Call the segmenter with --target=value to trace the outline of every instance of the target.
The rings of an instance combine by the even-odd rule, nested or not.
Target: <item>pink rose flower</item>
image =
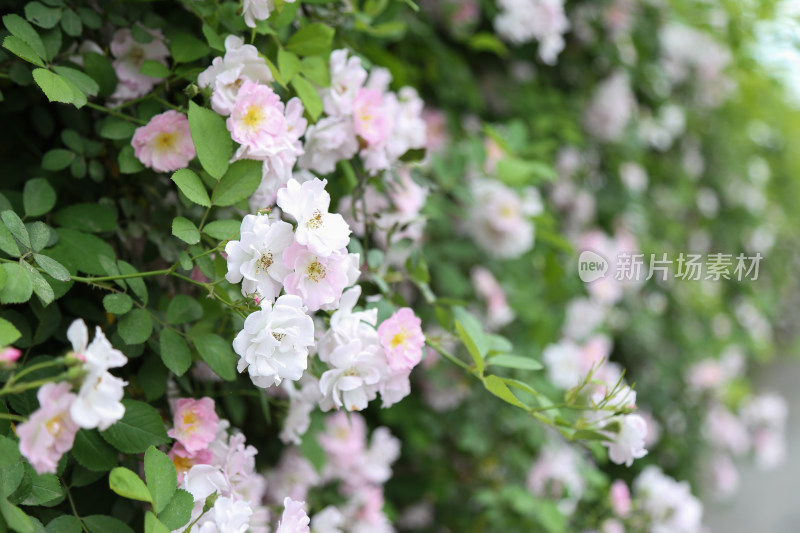
[[[388,319],[382,322],[378,329],[378,333],[382,345],[385,351],[389,365],[393,370],[410,369],[417,365],[421,359],[425,338],[421,328],[421,321],[410,308],[401,308]]]
[[[382,93],[376,89],[360,88],[353,102],[355,129],[356,134],[362,138],[370,145],[377,145],[386,140],[391,131],[392,124],[386,110]]]
[[[358,274],[358,255],[339,251],[334,252],[326,257],[321,256],[315,253],[308,248],[295,242],[284,251],[283,259],[285,267],[294,270],[284,278],[284,287],[287,294],[299,296],[310,312],[316,311],[326,305],[336,304],[341,296],[344,289],[356,281]]]
[[[42,386],[36,394],[41,406],[30,416],[29,420],[17,426],[17,433],[20,439],[20,450],[38,473],[55,473],[61,456],[72,448],[75,436],[79,428],[70,416],[69,412],[76,395],[71,392],[71,385],[65,381],[60,383],[49,383]]]
[[[176,439],[190,455],[205,449],[214,439],[218,429],[219,418],[215,411],[214,401],[210,398],[205,397],[200,399],[182,398],[177,401],[174,413],[174,427],[167,433],[170,437]]]
[[[196,464],[211,464],[213,457],[212,452],[207,449],[199,450],[193,454],[187,451],[185,447],[180,442],[176,442],[168,453],[169,456],[175,466],[177,475],[178,483],[182,483],[184,475]]]
[[[618,517],[627,517],[631,509],[631,500],[630,491],[627,485],[624,481],[618,479],[613,482],[610,487],[610,497],[612,510]]]
[[[191,136],[188,118],[183,114],[173,110],[169,111],[156,115],[144,126],[137,128],[131,142],[136,156],[144,165],[159,172],[171,172],[184,167],[197,155]]]
[[[269,87],[248,80],[243,83],[237,96],[234,108],[226,123],[227,127],[235,141],[248,149],[257,152],[260,156],[274,155],[284,148],[283,140],[288,136],[288,126],[284,111],[284,107],[278,95]]]

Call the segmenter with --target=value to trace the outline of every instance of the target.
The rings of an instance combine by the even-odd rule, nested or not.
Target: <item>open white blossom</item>
[[[228,272],[225,278],[231,283],[242,282],[242,294],[246,296],[255,294],[259,297],[272,302],[280,293],[283,282],[290,271],[284,264],[282,257],[286,249],[292,244],[294,237],[292,226],[284,221],[274,220],[264,215],[246,215],[242,222],[239,240],[229,242],[226,246]]]
[[[234,350],[240,357],[238,367],[239,373],[247,370],[254,384],[263,388],[280,384],[283,379],[299,380],[307,367],[309,347],[314,345],[314,321],[308,316],[300,298],[292,295],[283,295],[278,298],[273,305],[266,301],[262,303],[261,310],[250,314],[245,321],[244,328],[233,341]]]
[[[321,256],[329,256],[335,251],[346,247],[349,242],[350,230],[348,224],[340,214],[328,212],[331,197],[325,189],[327,181],[316,178],[301,184],[295,179],[290,179],[285,188],[278,191],[277,198],[277,204],[285,213],[295,219],[297,223],[295,238],[296,242],[307,247]]]
[[[647,435],[647,424],[644,418],[635,414],[629,414],[613,418],[611,422],[617,422],[619,426],[619,431],[615,433],[609,431],[605,432],[611,440],[604,443],[609,448],[609,457],[611,461],[617,464],[624,464],[629,467],[631,466],[634,460],[645,456],[648,452],[645,448],[645,439]]]

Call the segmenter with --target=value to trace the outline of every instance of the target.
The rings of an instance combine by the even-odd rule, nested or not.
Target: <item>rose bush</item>
[[[780,464],[785,454],[786,402],[776,394],[753,389],[747,368],[789,349],[796,337],[795,174],[800,164],[788,146],[799,123],[782,86],[751,54],[757,21],[774,16],[774,4],[720,6],[673,1],[451,0],[197,0],[101,3],[90,0],[36,0],[5,6],[0,61],[2,176],[0,210],[0,528],[20,532],[168,531],[316,533],[396,531],[701,532],[702,496],[731,494],[738,482],[736,462],[751,458],[766,469]],[[587,249],[611,262],[606,276],[589,284],[579,279],[578,255]]]

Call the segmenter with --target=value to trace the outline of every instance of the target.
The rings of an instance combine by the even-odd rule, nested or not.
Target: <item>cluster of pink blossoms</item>
[[[520,44],[534,40],[539,41],[539,55],[542,60],[549,65],[555,64],[559,53],[563,50],[565,44],[563,36],[570,28],[570,24],[564,9],[564,0],[498,0],[500,10],[494,21],[494,25],[497,32],[501,37],[515,44]]]
[[[426,125],[422,115],[424,105],[414,88],[404,87],[397,93],[387,90],[392,78],[387,70],[374,67],[368,76],[358,57],[348,55],[348,51],[343,49],[332,52],[330,59],[331,87],[320,90],[325,116],[307,129],[306,136],[305,154],[299,160],[299,167],[323,174],[332,173],[338,161],[351,159],[358,153],[366,169],[373,175],[381,171],[390,169],[408,150],[422,148],[426,145]]]
[[[137,41],[129,28],[124,28],[116,31],[110,44],[111,53],[116,58],[112,62],[118,81],[115,91],[110,98],[111,102],[120,103],[142,97],[151,91],[162,79],[149,76],[142,74],[141,67],[145,61],[155,61],[167,67],[166,60],[169,56],[169,50],[166,45],[163,33],[159,30],[143,28],[151,37],[150,42],[145,43]]]
[[[196,155],[187,116],[172,109],[163,113],[156,115],[144,126],[137,128],[131,142],[136,157],[147,167],[159,172],[171,172],[187,166]]]
[[[294,225],[270,215],[246,215],[242,223],[240,239],[226,244],[228,268],[227,281],[242,284],[242,293],[259,301],[261,309],[249,315],[233,343],[235,352],[240,356],[238,371],[246,371],[255,385],[266,388],[284,383],[292,405],[281,438],[286,442],[297,442],[308,427],[310,411],[317,405],[324,410],[336,409],[361,410],[380,393],[385,407],[392,405],[410,393],[409,374],[421,360],[424,341],[420,321],[409,308],[401,309],[377,328],[377,310],[361,311],[354,310],[362,290],[355,284],[360,274],[360,255],[346,252],[351,230],[342,216],[328,211],[330,198],[325,190],[326,180],[313,179],[301,183],[294,179],[277,192],[277,202],[281,213],[293,221]],[[307,373],[309,355],[313,350],[328,368],[318,379]],[[322,320],[315,325],[312,314],[321,310],[332,312],[329,330],[320,332]]]
[[[325,454],[324,468],[319,473],[295,447],[286,448],[277,466],[266,474],[267,484],[267,501],[273,504],[284,503],[284,516],[281,523],[301,523],[315,533],[388,533],[394,531],[384,512],[383,484],[390,479],[392,474],[391,465],[398,459],[400,452],[400,442],[384,427],[375,428],[368,442],[366,421],[359,414],[338,412],[328,416],[325,423],[325,431],[317,435],[317,439]],[[329,485],[336,486],[345,503],[335,506],[330,505],[318,511],[309,519],[303,505],[310,489]],[[277,532],[293,533],[310,531],[308,529],[284,529]]]
[[[121,402],[126,382],[112,375],[108,369],[124,366],[128,359],[109,342],[98,326],[92,343],[88,342],[88,328],[82,320],[77,320],[68,328],[67,335],[72,344],[73,350],[68,356],[80,363],[83,374],[77,393],[73,392],[73,386],[70,382],[49,383],[42,386],[36,394],[41,406],[30,415],[29,419],[17,427],[17,433],[20,439],[20,450],[38,473],[55,472],[61,456],[72,448],[77,431],[82,428],[104,430],[123,417],[126,410]]]

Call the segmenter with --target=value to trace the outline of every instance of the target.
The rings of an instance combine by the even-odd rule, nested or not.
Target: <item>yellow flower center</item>
[[[265,272],[267,271],[269,267],[273,264],[273,254],[269,252],[265,254],[262,254],[260,258],[256,264],[256,273]]]
[[[187,433],[193,430],[195,425],[198,424],[198,418],[196,414],[192,411],[187,411],[189,412],[184,413],[182,419],[182,425],[184,426]]]
[[[273,332],[272,335],[278,342],[280,342],[285,338],[286,334],[284,333],[279,333]]]
[[[322,218],[322,214],[319,210],[315,210],[311,218],[306,222],[306,226],[311,229],[318,229],[323,225]]]
[[[177,136],[177,132],[162,132],[157,135],[154,141],[156,151],[160,152],[171,151],[175,150],[176,146]]]
[[[264,114],[262,108],[259,106],[253,105],[248,108],[247,112],[243,118],[242,121],[247,128],[254,130],[258,128],[264,119]]]
[[[396,334],[391,338],[390,342],[390,346],[392,349],[396,348],[401,345],[405,345],[408,337],[406,330],[402,330]]]
[[[63,429],[64,425],[60,415],[54,417],[47,421],[45,425],[48,433],[57,438]]]
[[[327,273],[325,268],[322,264],[317,261],[314,261],[307,266],[306,272],[308,277],[315,282],[318,282],[325,278]]]
[[[191,469],[193,462],[190,458],[182,457],[176,454],[172,459],[175,466],[177,472],[184,473]]]

